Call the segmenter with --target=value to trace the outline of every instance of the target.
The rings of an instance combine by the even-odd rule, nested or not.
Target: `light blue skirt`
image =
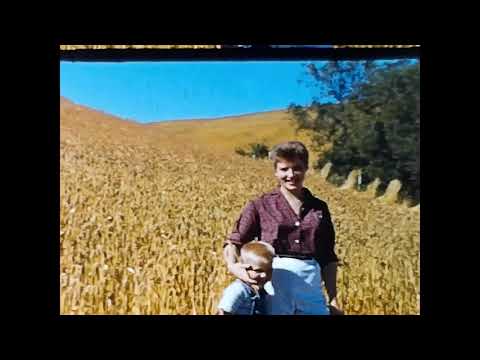
[[[268,314],[273,315],[329,315],[329,311],[326,302],[325,296],[322,287],[322,281],[320,267],[316,260],[303,260],[292,258],[287,258],[275,257],[273,261],[273,272],[271,282],[265,284],[265,289],[267,293],[266,302],[266,309]]]

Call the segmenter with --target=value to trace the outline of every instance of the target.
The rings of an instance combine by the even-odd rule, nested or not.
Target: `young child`
[[[218,307],[218,315],[260,315],[265,314],[265,296],[267,296],[264,287],[267,282],[271,280],[272,274],[272,262],[275,255],[275,250],[270,244],[259,241],[252,241],[242,246],[240,253],[240,259],[241,263],[249,265],[246,269],[249,273],[249,275],[260,274],[257,285],[251,285],[237,279],[226,288],[220,301]]]

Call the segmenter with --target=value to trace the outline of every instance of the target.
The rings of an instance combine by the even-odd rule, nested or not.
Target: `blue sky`
[[[61,61],[60,66],[60,94],[76,103],[97,109],[124,118],[144,123],[170,120],[215,118],[219,117],[282,109],[286,109],[291,102],[301,105],[310,104],[314,96],[318,95],[315,90],[297,82],[301,79],[306,80],[304,65],[307,61],[234,61],[212,62],[127,62],[111,63],[65,62]],[[321,65],[322,61],[315,61],[316,65]],[[324,102],[328,99],[318,99]]]
[[[272,110],[285,109],[292,102],[303,105],[309,104],[315,94],[314,90],[297,83],[304,72],[302,65],[305,61],[277,62],[251,62],[240,61],[236,62],[148,62],[102,63],[60,62],[60,94],[76,103],[101,110],[114,115],[143,123],[155,121],[202,118],[211,118]]]

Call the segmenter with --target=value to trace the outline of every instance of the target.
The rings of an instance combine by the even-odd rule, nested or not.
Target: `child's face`
[[[257,280],[257,284],[259,287],[263,287],[265,283],[271,280],[272,274],[272,268],[271,264],[269,265],[265,265],[261,266],[250,264],[250,266],[246,269],[250,278]]]

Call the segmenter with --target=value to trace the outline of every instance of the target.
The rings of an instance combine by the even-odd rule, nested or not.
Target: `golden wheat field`
[[[184,136],[181,141],[159,125],[145,126],[119,120],[63,104],[61,113],[60,180],[60,314],[214,314],[222,291],[233,279],[227,272],[222,257],[222,244],[246,202],[276,186],[271,163],[266,160],[255,160],[237,155],[232,151],[222,151]],[[420,214],[400,205],[387,205],[376,202],[363,193],[338,189],[310,169],[305,184],[314,194],[328,202],[337,232],[337,253],[342,262],[338,272],[338,299],[347,314],[419,314],[419,264]]]

